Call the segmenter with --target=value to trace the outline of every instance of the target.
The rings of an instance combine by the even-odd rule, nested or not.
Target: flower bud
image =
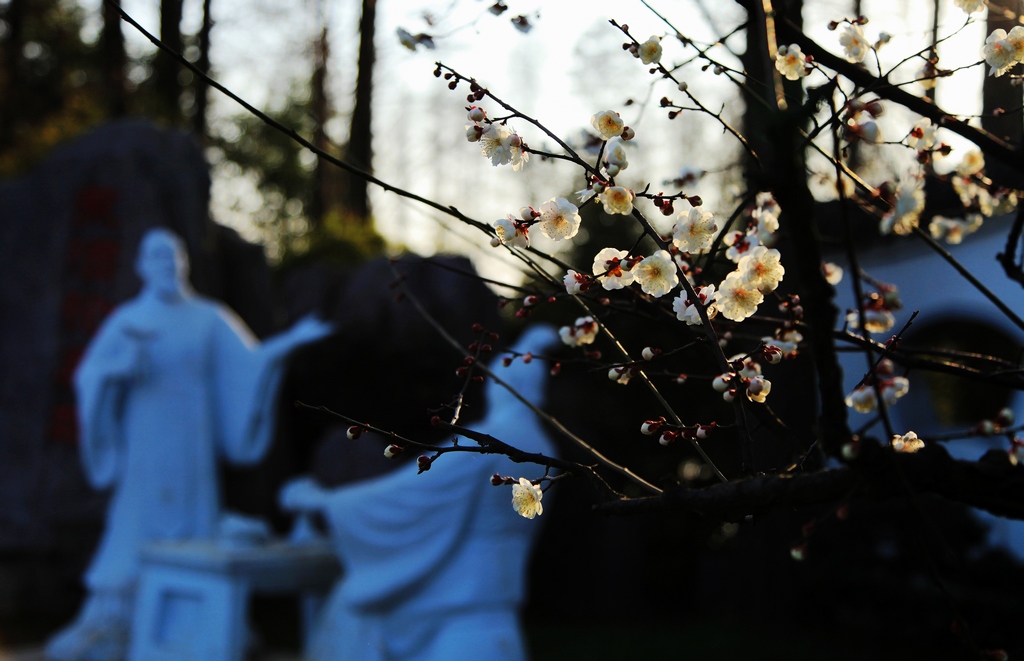
[[[727,402],[727,403],[731,403],[735,401],[736,395],[736,389],[731,389],[722,393],[723,400]]]
[[[983,420],[978,426],[979,433],[985,436],[989,436],[994,434],[996,430],[994,423],[990,420]]]
[[[616,382],[620,380],[622,376],[622,368],[610,368],[607,375],[609,379]]]
[[[662,353],[660,349],[649,347],[645,347],[642,352],[643,359],[649,361],[654,359],[654,358]]]
[[[791,547],[790,552],[792,559],[796,561],[803,561],[806,557],[807,548],[806,544],[798,544]]]
[[[498,473],[491,475],[490,482],[492,486],[500,486],[505,484],[505,478]]]
[[[726,392],[729,388],[729,382],[731,379],[731,375],[724,374],[718,376],[713,379],[712,384],[713,389],[718,392]]]
[[[422,455],[417,458],[417,467],[420,473],[429,470],[432,463],[432,459],[426,455]]]
[[[605,189],[605,185],[600,182],[594,182],[591,188],[597,194],[601,194]]]
[[[645,435],[652,435],[658,431],[661,427],[663,423],[659,420],[646,420],[641,426],[641,433]]]
[[[610,177],[614,177],[618,175],[620,171],[620,166],[613,164],[609,164],[606,169],[607,172]]]
[[[492,237],[490,240],[490,246],[493,247],[497,247],[501,245],[501,244],[500,240],[496,237]]]
[[[384,456],[389,459],[393,458],[402,452],[404,448],[401,446],[394,444],[390,444],[385,448],[384,452]]]
[[[529,295],[524,298],[523,304],[528,307],[536,305],[540,300],[539,296],[533,295]]]
[[[713,423],[709,425],[698,425],[696,433],[696,438],[702,440],[707,438],[711,435],[716,425]]]
[[[858,439],[854,439],[842,445],[841,450],[842,457],[848,461],[855,459],[859,456],[861,449],[861,444]]]
[[[686,383],[687,379],[688,378],[686,374],[680,374],[676,377],[675,381],[677,385],[681,385],[685,383]]]
[[[518,148],[522,146],[522,141],[521,137],[517,134],[513,133],[509,140],[509,144],[514,148]]]
[[[780,363],[783,357],[783,353],[781,349],[774,345],[768,345],[763,349],[763,354],[765,358],[769,363],[774,365]]]
[[[532,220],[536,217],[536,213],[534,209],[529,206],[525,206],[527,207],[522,207],[519,211],[520,216],[524,221],[528,221]]]
[[[678,90],[682,92],[686,92],[688,89],[688,85],[685,81],[678,83]]]
[[[670,430],[663,433],[659,439],[659,444],[663,446],[667,446],[673,443],[677,440],[679,436],[678,432]]]
[[[624,140],[628,141],[635,137],[635,131],[630,127],[627,126],[623,128],[623,131],[620,137]]]
[[[1013,425],[1015,421],[1015,416],[1013,410],[1008,407],[1005,407],[1000,410],[996,417],[995,422],[1002,427],[1009,427]]]
[[[477,106],[473,106],[469,111],[468,116],[469,120],[475,122],[479,122],[483,121],[486,117],[485,111],[481,108]]]
[[[347,438],[350,440],[355,440],[359,438],[363,432],[363,428],[356,426],[350,426],[347,431]]]

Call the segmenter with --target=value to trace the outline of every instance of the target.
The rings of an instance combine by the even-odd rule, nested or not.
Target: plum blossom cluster
[[[853,99],[848,103],[846,112],[844,116],[844,127],[843,138],[850,142],[861,141],[869,143],[879,143],[882,139],[880,128],[876,120],[884,114],[885,108],[879,99],[864,101],[860,99]]]
[[[631,43],[624,44],[624,48],[630,52],[635,57],[641,60],[643,64],[647,65],[659,63],[661,59],[663,51],[661,43],[661,37],[657,36],[652,36],[647,40],[641,44]]]
[[[492,241],[492,246],[503,245],[520,248],[528,247],[530,243],[529,232],[535,225],[546,237],[557,241],[571,239],[578,233],[581,221],[577,207],[564,198],[559,197],[547,201],[541,204],[539,210],[529,207],[520,208],[519,218],[512,215],[494,222],[495,237]]]
[[[988,37],[982,51],[985,62],[990,66],[989,75],[997,77],[1002,76],[1019,62],[1024,61],[1024,26],[1015,26],[1008,33],[1002,29],[996,29]]]
[[[564,326],[559,329],[559,335],[563,343],[569,346],[579,346],[593,343],[597,336],[599,331],[599,326],[595,320],[590,316],[577,318],[573,326]]]
[[[892,311],[902,309],[902,304],[897,286],[885,283],[876,283],[877,292],[870,292],[865,294],[861,307],[863,311],[864,325],[865,331],[873,333],[886,332],[894,326],[896,320]],[[860,314],[855,310],[848,310],[846,320],[848,325],[852,328],[860,328]]]
[[[879,232],[884,235],[891,233],[899,235],[908,235],[919,223],[921,213],[924,209],[925,202],[924,189],[924,173],[920,170],[909,173],[897,183],[893,192],[888,196],[891,206],[890,210],[880,219]]]
[[[716,391],[721,393],[723,398],[727,402],[733,402],[741,391],[751,402],[764,403],[772,387],[772,383],[763,376],[761,368],[752,355],[738,355],[732,357],[729,361],[736,371],[719,375],[712,380],[712,388]],[[766,348],[759,352],[760,357],[771,362],[778,362],[782,354],[775,348]]]
[[[679,440],[702,440],[710,437],[717,426],[716,422],[686,426],[677,426],[668,424],[664,416],[658,418],[646,420],[641,426],[641,433],[648,436],[658,435],[659,445],[668,446]]]
[[[846,397],[845,402],[847,406],[860,413],[868,413],[877,409],[876,385],[886,406],[892,406],[909,391],[909,382],[906,377],[894,375],[894,367],[891,361],[883,358],[876,366],[870,378],[856,388]]]
[[[471,106],[468,110],[468,118],[471,123],[466,126],[466,137],[469,142],[479,142],[482,154],[491,160],[493,166],[511,164],[514,171],[520,171],[529,160],[529,153],[524,149],[525,144],[519,135],[505,126],[503,122],[491,122],[483,109],[477,106]]]
[[[902,435],[894,435],[890,441],[890,446],[895,452],[899,453],[912,454],[924,448],[925,444],[914,431],[909,431]]]

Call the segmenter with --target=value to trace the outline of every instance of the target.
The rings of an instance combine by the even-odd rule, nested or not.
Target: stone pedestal
[[[248,599],[252,593],[297,593],[307,598],[307,603],[325,595],[339,575],[339,565],[327,541],[277,542],[255,546],[233,546],[204,541],[151,544],[144,550],[142,574],[135,610],[130,661],[241,661],[244,657],[246,642],[246,619]],[[304,616],[311,618],[316,614],[307,611]]]

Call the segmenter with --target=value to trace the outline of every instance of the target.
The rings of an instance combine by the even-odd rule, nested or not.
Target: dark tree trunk
[[[157,53],[154,65],[156,80],[156,89],[163,112],[173,121],[179,120],[181,114],[179,105],[181,86],[178,80],[179,64],[167,53],[161,51]],[[182,16],[183,0],[161,0],[160,11],[160,40],[176,53],[182,53],[183,43],[180,28]]]
[[[799,402],[821,402],[817,420],[810,416],[785,421],[802,434],[817,438],[828,455],[837,453],[840,445],[849,438],[840,370],[832,337],[838,312],[833,303],[833,288],[825,282],[821,267],[821,250],[813,199],[807,186],[804,142],[800,129],[808,124],[808,110],[804,108],[803,91],[801,81],[791,82],[777,76],[768,45],[770,36],[779,46],[792,44],[794,31],[802,28],[802,2],[798,0],[778,0],[773,3],[774,16],[765,16],[762,0],[743,0],[739,3],[748,9],[747,50],[741,58],[748,77],[742,130],[761,162],[748,157],[746,178],[751,191],[771,191],[781,207],[779,249],[787,266],[787,279],[779,293],[800,295],[807,314],[805,335],[810,343],[809,355],[792,368],[803,373],[792,382],[800,385],[789,395]],[[777,103],[777,79],[784,95],[785,105]]]
[[[375,49],[374,45],[376,0],[363,0],[360,24],[360,42],[358,68],[354,108],[351,120],[349,139],[345,156],[350,163],[368,172],[371,171],[372,157],[372,124],[373,76],[375,61]],[[344,178],[342,203],[348,217],[354,222],[368,223],[370,216],[366,179],[346,174]]]
[[[205,143],[207,126],[206,116],[208,103],[208,86],[205,81],[197,77],[194,84],[195,98],[195,114],[193,118],[193,130],[196,136],[200,141]],[[211,0],[203,0],[203,22],[199,33],[198,44],[200,54],[197,63],[197,68],[206,75],[210,70],[210,35],[213,23],[211,13]]]
[[[122,117],[127,114],[127,96],[125,84],[125,71],[126,61],[122,23],[118,11],[113,5],[104,3],[102,8],[104,23],[100,43],[104,94],[107,104],[107,113],[110,118]]]
[[[324,127],[329,118],[330,105],[326,89],[327,67],[329,53],[326,27],[324,27],[315,45],[314,68],[311,83],[311,106],[310,111],[315,123],[313,137],[313,144],[323,151],[330,151],[330,145]],[[318,225],[322,223],[324,216],[333,205],[335,187],[334,183],[338,175],[334,166],[319,158],[314,175],[314,192],[310,200],[309,220],[312,225]]]

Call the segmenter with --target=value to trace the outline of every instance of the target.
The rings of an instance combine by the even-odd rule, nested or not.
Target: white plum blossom
[[[726,277],[715,294],[715,302],[720,312],[725,318],[739,322],[754,314],[758,306],[763,300],[763,295],[757,287],[750,284],[741,271],[734,271]]]
[[[701,325],[701,321],[698,308],[688,297],[685,291],[673,300],[673,309],[678,319],[689,325]],[[706,312],[709,319],[714,318],[717,314],[718,310],[714,302],[715,285],[711,284],[700,288],[696,290],[701,304],[706,306]]]
[[[757,246],[741,259],[738,264],[738,269],[752,286],[756,287],[764,294],[775,290],[783,278],[785,270],[780,261],[781,254],[775,249],[769,249],[763,246]]]
[[[577,318],[573,326],[564,326],[559,329],[559,334],[563,343],[569,346],[578,346],[586,344],[592,344],[598,335],[599,329],[598,325],[592,317],[583,317]]]
[[[729,363],[732,364],[740,363],[740,368],[737,372],[738,376],[744,379],[751,379],[762,374],[761,366],[752,357],[745,354],[738,354],[729,358]]]
[[[643,64],[647,65],[659,62],[661,58],[662,54],[661,38],[657,36],[651,36],[648,40],[644,42],[638,47],[637,54]]]
[[[525,248],[529,246],[528,227],[510,216],[499,220],[495,221],[494,226],[497,237],[500,243],[510,247]]]
[[[854,63],[862,62],[871,48],[862,29],[859,25],[848,24],[840,35],[840,44],[844,50],[844,54],[847,60]]]
[[[540,219],[537,226],[545,235],[554,240],[561,240],[570,239],[576,235],[580,227],[581,219],[578,213],[578,208],[565,198],[559,197],[548,201],[540,205]]]
[[[632,269],[634,279],[645,293],[655,297],[660,297],[668,293],[678,285],[677,267],[670,254],[664,250],[658,250],[653,254],[643,259]]]
[[[982,171],[985,167],[985,162],[983,154],[980,150],[971,150],[965,154],[961,162],[957,167],[957,173],[964,177],[970,177]]]
[[[621,135],[624,127],[623,121],[617,112],[610,110],[605,110],[594,115],[591,119],[591,124],[603,140],[608,140],[614,137]]]
[[[749,249],[757,245],[757,235],[752,236],[740,231],[727,233],[724,237],[723,242],[728,248],[726,252],[726,257],[734,262],[739,262],[742,257],[747,253]]]
[[[631,284],[634,279],[633,271],[623,267],[628,256],[628,252],[609,247],[601,250],[594,258],[592,272],[598,279],[605,290],[621,289]]]
[[[895,192],[895,206],[883,216],[880,222],[880,231],[883,235],[893,232],[899,235],[906,235],[912,232],[914,228],[918,226],[921,211],[924,209],[925,199],[923,188],[925,178],[919,173],[912,173],[900,181]]]
[[[1016,64],[1016,50],[1013,44],[1009,41],[1006,31],[1002,29],[995,29],[988,37],[982,51],[985,61],[990,67],[989,76],[1000,77]]]
[[[921,449],[923,449],[925,445],[924,441],[919,438],[915,432],[910,431],[903,435],[894,435],[890,441],[890,445],[895,452],[902,453],[915,453]]]
[[[624,145],[624,143],[621,138],[613,138],[608,141],[605,159],[608,165],[616,167],[620,170],[625,170],[628,166],[628,160]]]
[[[930,118],[922,118],[914,124],[907,138],[907,143],[911,148],[919,150],[930,150],[936,143],[936,134],[938,127],[932,124]]]
[[[771,390],[771,382],[762,376],[758,375],[750,379],[747,384],[746,392],[747,398],[754,402],[764,403]]]
[[[601,200],[605,213],[612,215],[618,214],[623,215],[631,215],[633,208],[633,201],[634,195],[632,191],[624,187],[616,186],[605,188],[601,195]]]
[[[543,491],[537,486],[525,478],[519,478],[519,484],[512,484],[512,505],[516,512],[525,518],[532,519],[543,513],[543,507],[541,502],[543,495]]]
[[[874,333],[885,332],[891,329],[895,324],[895,317],[889,310],[882,308],[868,308],[864,310],[864,323],[866,331]],[[859,327],[860,315],[856,310],[852,310],[847,313],[846,321],[850,327],[855,329]]]
[[[954,5],[962,10],[969,15],[983,10],[985,5],[984,0],[954,0]]]
[[[795,356],[798,352],[799,344],[803,339],[803,335],[793,328],[782,333],[780,337],[776,338],[772,337],[763,337],[762,340],[766,345],[774,346],[781,350],[784,356],[789,357]]]
[[[982,225],[983,215],[976,213],[971,213],[962,218],[949,218],[937,215],[932,218],[928,229],[934,239],[943,239],[949,244],[953,245],[960,244],[965,236],[974,232]]]
[[[563,283],[569,295],[575,295],[585,291],[589,288],[592,281],[585,274],[581,274],[574,270],[569,269],[563,279]]]
[[[846,405],[861,413],[867,413],[873,411],[877,408],[877,402],[874,387],[870,385],[861,385],[848,395],[845,400]],[[897,376],[882,382],[881,386],[882,398],[887,406],[892,406],[909,391],[909,382],[905,377]]]
[[[763,245],[769,244],[774,244],[774,234],[779,228],[778,214],[780,209],[772,198],[769,206],[755,208],[751,214],[751,218],[754,223],[752,227],[748,228],[748,235],[756,236],[757,240]]]
[[[807,62],[806,57],[802,52],[800,46],[796,44],[791,44],[788,46],[780,46],[776,54],[775,66],[779,73],[789,80],[794,81],[809,74],[805,65]]]
[[[519,171],[529,159],[529,154],[522,151],[522,139],[515,133],[511,131],[506,127],[499,124],[490,124],[480,137],[481,148],[484,156],[490,158],[493,166],[503,165],[511,163],[514,170]]]
[[[693,207],[687,212],[680,212],[678,219],[672,230],[673,243],[679,250],[695,254],[701,253],[709,249],[715,236],[719,229],[711,212],[703,211],[702,207]]]
[[[834,263],[830,262],[825,262],[823,265],[823,270],[825,277],[827,283],[836,287],[841,281],[843,276],[843,269]]]

